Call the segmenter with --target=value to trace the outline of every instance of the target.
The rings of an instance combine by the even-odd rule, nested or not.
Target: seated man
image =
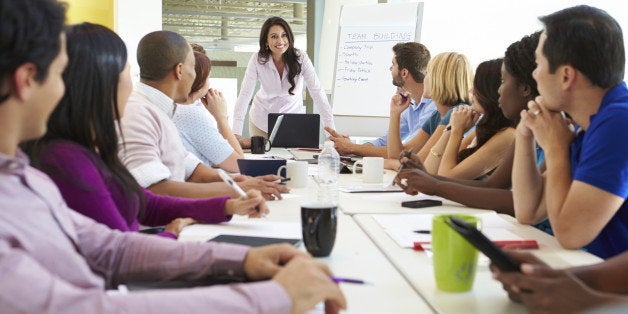
[[[540,18],[545,27],[535,53],[537,66],[533,73],[541,95],[528,104],[528,110],[521,111],[521,121],[517,129],[513,170],[513,198],[515,214],[519,222],[532,224],[548,218],[558,242],[564,247],[570,249],[584,248],[601,258],[608,258],[628,250],[628,134],[625,130],[625,124],[628,119],[628,89],[624,81],[625,55],[622,30],[616,20],[602,10],[586,6],[576,6]],[[536,166],[535,141],[545,152],[546,171],[542,174]],[[560,111],[569,115],[580,129],[574,137]]]
[[[402,112],[400,120],[400,133],[403,143],[413,138],[419,131],[424,122],[435,112],[436,108],[432,100],[428,98],[422,98],[423,92],[423,80],[430,57],[428,49],[420,43],[412,42],[396,44],[393,48],[394,55],[392,59],[392,64],[390,68],[393,84],[398,87],[398,91],[411,98],[410,105]],[[341,155],[376,156],[387,158],[387,145],[388,131],[381,137],[368,143],[362,144],[356,144],[351,142],[348,136],[340,134],[330,128],[324,128],[330,135],[329,139],[335,142],[335,148]]]
[[[303,313],[326,299],[329,311],[336,312],[347,305],[327,266],[313,260],[305,253],[286,244],[257,248],[215,243],[183,243],[151,236],[114,231],[68,208],[55,185],[46,175],[31,167],[27,158],[18,148],[18,143],[40,137],[45,133],[47,119],[64,93],[63,73],[67,60],[63,30],[65,7],[54,0],[0,0],[0,38],[0,53],[2,60],[0,67],[0,217],[0,305],[4,313],[146,313],[154,312],[177,313],[238,313],[254,311],[262,313]],[[175,280],[203,282],[216,279],[253,280],[265,281],[176,290],[146,290],[139,293],[108,293],[105,289],[115,289],[119,284]]]
[[[226,184],[222,183],[216,171],[202,164],[198,158],[186,150],[182,143],[175,125],[171,119],[176,110],[176,102],[182,103],[186,101],[195,77],[195,59],[191,47],[183,37],[171,31],[157,31],[144,36],[139,44],[137,53],[141,79],[134,89],[121,120],[120,159],[140,184],[157,194],[161,194],[194,198],[227,195],[237,196],[234,190]],[[271,181],[279,179],[275,174],[261,178],[236,177],[244,190],[259,189],[267,199],[281,198],[280,192],[287,192],[288,189]]]

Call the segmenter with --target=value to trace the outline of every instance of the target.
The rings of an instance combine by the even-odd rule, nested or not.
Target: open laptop
[[[277,147],[292,148],[296,147],[303,148],[319,148],[320,124],[320,114],[271,113],[270,113],[268,115],[268,130],[270,130],[269,137],[272,147]]]

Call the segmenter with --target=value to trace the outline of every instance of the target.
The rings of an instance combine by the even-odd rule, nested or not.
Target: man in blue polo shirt
[[[572,249],[583,248],[602,258],[611,257],[628,250],[628,133],[625,128],[628,117],[628,89],[624,81],[625,55],[622,31],[617,22],[604,11],[586,6],[576,6],[540,18],[545,26],[535,53],[537,66],[533,74],[541,96],[529,104],[528,110],[522,112],[517,134],[513,172],[513,196],[516,215],[521,223],[535,223],[548,216],[556,238],[563,247]],[[541,175],[535,163],[534,140],[544,149],[547,171]],[[570,130],[561,112],[567,113],[580,128],[576,134]]]

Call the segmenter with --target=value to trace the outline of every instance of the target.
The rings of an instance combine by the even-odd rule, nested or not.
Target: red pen
[[[538,244],[536,240],[504,240],[502,241],[493,241],[494,244],[499,247],[505,249],[537,249],[539,248]]]

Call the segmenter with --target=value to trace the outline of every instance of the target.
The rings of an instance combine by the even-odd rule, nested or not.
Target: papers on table
[[[415,242],[431,242],[431,234],[416,233],[415,230],[427,230],[431,231],[433,214],[410,214],[388,215],[373,215],[374,220],[378,222],[391,238],[395,240],[399,246],[406,248],[413,248]],[[473,215],[481,218],[481,230],[490,239],[494,241],[499,240],[524,240],[509,230],[515,229],[515,226],[501,218],[494,212]]]
[[[398,185],[383,184],[371,184],[349,185],[343,185],[339,186],[339,190],[343,192],[350,193],[371,193],[394,192],[404,192]]]
[[[456,204],[453,202],[445,199],[441,197],[435,196],[427,195],[420,193],[417,195],[400,194],[388,193],[377,193],[379,194],[365,195],[364,194],[363,199],[376,202],[392,202],[396,203],[400,205],[402,201],[413,201],[418,200],[429,199],[440,200],[444,202],[448,202],[452,204]]]
[[[184,238],[191,241],[206,241],[219,235],[224,234],[234,235],[255,236],[282,238],[301,238],[301,226],[299,222],[281,222],[271,221],[264,219],[250,219],[246,220],[234,220],[229,222],[218,224],[197,224],[186,227],[181,233],[180,238]]]

